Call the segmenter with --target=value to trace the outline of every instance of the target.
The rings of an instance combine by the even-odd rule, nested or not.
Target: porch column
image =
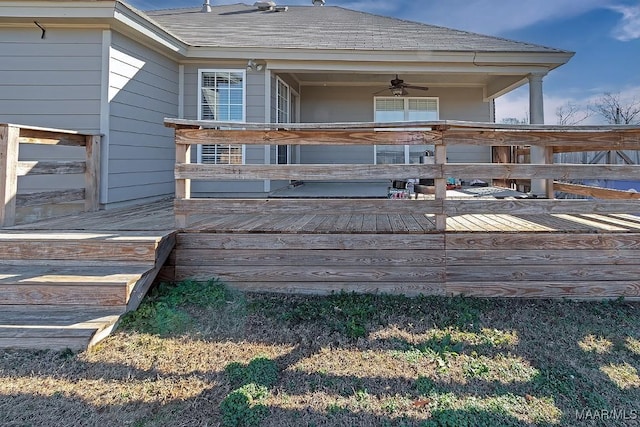
[[[528,76],[529,84],[529,100],[530,124],[544,124],[543,86],[543,78],[547,73],[533,73]],[[536,146],[532,146],[530,150],[530,159],[531,164],[543,164],[547,163],[547,155],[545,148]],[[547,180],[539,179],[531,180],[531,189],[532,193],[540,197],[548,197],[548,189]]]

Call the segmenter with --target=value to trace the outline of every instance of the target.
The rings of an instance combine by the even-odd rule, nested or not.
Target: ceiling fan
[[[413,89],[426,91],[430,88],[427,87],[414,85],[407,83],[402,79],[396,74],[394,79],[390,80],[390,86],[386,89],[384,89],[373,94],[379,94],[386,90],[390,90],[393,96],[404,96],[409,94],[408,89]]]

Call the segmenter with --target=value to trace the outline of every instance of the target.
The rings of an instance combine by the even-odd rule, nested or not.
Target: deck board
[[[362,232],[363,228],[364,215],[360,214],[353,214],[350,219],[347,225],[346,230],[348,232],[357,233]]]
[[[176,242],[172,201],[166,200],[149,204],[96,212],[71,215],[0,229],[0,348],[61,349],[85,350],[109,334],[122,314],[137,307]]]
[[[179,242],[161,277],[171,280],[186,278],[210,279],[218,276],[239,289],[276,292],[327,293],[344,289],[349,291],[441,295],[463,294],[476,296],[559,297],[596,299],[621,297],[640,299],[640,217],[626,214],[526,215],[494,214],[469,214],[447,217],[446,232],[435,231],[435,215],[403,212],[337,213],[312,212],[271,214],[248,212],[239,214],[193,215],[184,230],[174,235],[173,201],[166,200],[143,205],[50,219],[0,230],[0,342],[0,346],[43,348],[83,348],[109,334],[119,316],[139,303],[161,267],[175,241]]]
[[[609,216],[598,214],[584,214],[580,216],[590,219],[608,224],[611,224],[619,226],[627,230],[640,230],[640,223],[635,222],[628,220],[617,218],[613,216]]]
[[[308,223],[314,219],[315,215],[313,214],[308,214],[299,216],[293,221],[289,224],[283,227],[283,232],[288,233],[286,232],[296,233],[301,232],[302,228]]]

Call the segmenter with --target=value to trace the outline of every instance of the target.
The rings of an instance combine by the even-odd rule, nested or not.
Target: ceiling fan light
[[[402,96],[404,93],[404,88],[400,87],[393,87],[392,89],[391,87],[391,91],[393,95],[394,96]]]

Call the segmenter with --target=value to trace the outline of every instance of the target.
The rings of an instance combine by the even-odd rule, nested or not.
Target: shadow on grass
[[[627,363],[638,368],[639,356],[624,346],[627,337],[640,337],[639,305],[620,302],[595,303],[513,300],[485,300],[466,298],[410,298],[375,295],[338,294],[327,297],[293,297],[232,293],[214,283],[215,298],[203,297],[195,287],[168,294],[151,294],[146,304],[163,304],[163,310],[140,310],[105,347],[136,334],[152,332],[165,337],[179,337],[185,344],[198,341],[214,351],[217,343],[285,345],[291,348],[279,357],[241,363],[233,359],[223,366],[208,366],[185,360],[184,364],[198,367],[166,373],[153,367],[144,370],[127,363],[90,362],[70,353],[0,352],[0,373],[5,385],[0,387],[0,424],[5,425],[35,425],[44,420],[50,425],[210,425],[220,423],[224,425],[333,426],[471,426],[580,425],[574,416],[579,410],[635,409],[640,397],[637,386],[621,390],[600,369],[604,364]],[[152,390],[154,382],[163,381],[170,386],[193,379],[206,383],[202,391],[186,398],[122,398],[122,402],[107,400],[98,404],[76,396],[74,387],[97,383],[135,384]],[[408,368],[404,375],[377,374],[375,365],[369,370],[341,374],[325,369],[306,370],[301,365],[314,358],[324,362],[321,351],[361,354],[381,353]],[[6,383],[26,378],[42,384],[58,379],[68,385],[55,390],[16,390]],[[589,335],[606,337],[615,344],[605,353],[588,352],[577,345]],[[518,339],[513,342],[467,342],[465,337],[483,337],[483,328],[511,333]],[[384,334],[390,327],[402,334],[419,336],[437,331],[426,339],[384,338]],[[166,312],[176,309],[185,316],[176,327],[166,327]],[[499,357],[507,361],[503,372],[486,364]],[[355,360],[344,360],[348,372],[356,371]],[[129,358],[148,357],[122,347]],[[224,412],[238,414],[234,421],[224,421]],[[526,361],[528,370],[523,375],[518,360]],[[611,419],[608,425],[634,425]],[[510,369],[523,377],[509,380]],[[526,412],[538,407],[538,416]],[[455,364],[463,357],[467,364]],[[242,388],[255,383],[253,390]],[[252,408],[257,407],[254,421]]]
[[[39,408],[40,414],[35,417],[26,410],[19,414],[14,411],[4,412],[13,418],[2,419],[2,425],[8,427],[31,425],[45,425],[49,427],[103,425],[160,426],[216,425],[221,413],[215,406],[205,404],[210,396],[206,392],[196,398],[185,401],[179,400],[168,402],[149,404],[138,404],[138,412],[145,415],[132,420],[131,405],[109,403],[99,406],[88,404],[81,399],[63,396],[45,397],[26,394],[16,394],[2,397],[2,406],[24,408],[26,402]],[[425,420],[409,416],[373,414],[363,411],[355,411],[338,407],[330,407],[325,411],[318,411],[307,408],[298,410],[271,406],[261,406],[255,417],[256,422],[246,421],[248,417],[238,418],[238,423],[225,425],[252,425],[280,427],[345,426],[409,426],[432,427],[442,426],[461,427],[532,426],[511,416],[490,411],[474,409],[464,410],[438,410],[431,412],[431,419]],[[237,412],[244,415],[252,413],[249,402],[240,400],[234,403],[243,408]]]

